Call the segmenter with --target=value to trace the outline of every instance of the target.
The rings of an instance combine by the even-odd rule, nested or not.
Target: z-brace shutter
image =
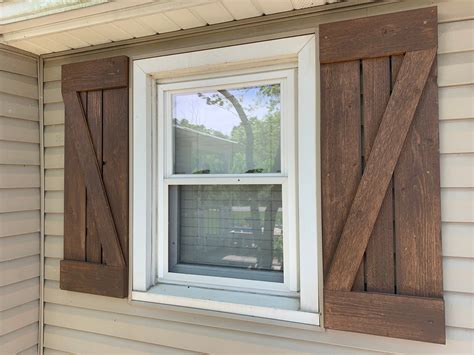
[[[445,343],[445,334],[440,225],[440,189],[438,139],[437,74],[436,54],[437,50],[437,8],[429,8],[328,24],[320,26],[321,94],[322,187],[324,284],[324,323],[327,328],[438,343]]]
[[[128,209],[129,184],[128,173],[129,166],[128,157],[128,95],[129,70],[128,58],[123,56],[65,65],[62,68],[62,91],[65,107],[65,135],[64,258],[60,266],[60,289],[117,297],[126,297],[128,293]]]

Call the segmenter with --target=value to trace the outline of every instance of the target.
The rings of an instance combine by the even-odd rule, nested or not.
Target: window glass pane
[[[281,185],[188,185],[170,187],[170,271],[215,276],[263,280],[283,283],[283,237],[282,192]]]
[[[172,95],[172,109],[174,141],[174,174],[228,174],[251,173],[280,173],[280,84],[275,84],[232,89],[225,89],[213,91]]]

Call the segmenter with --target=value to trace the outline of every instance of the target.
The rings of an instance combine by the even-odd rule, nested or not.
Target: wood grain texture
[[[105,189],[107,193],[113,216],[122,252],[127,261],[128,255],[128,243],[129,203],[129,177],[128,173],[129,169],[129,162],[128,155],[129,151],[128,142],[129,133],[128,128],[128,88],[103,90],[103,178]]]
[[[124,56],[108,58],[105,60],[95,60],[63,65],[62,68],[62,92],[71,91],[89,91],[124,87],[128,87],[128,57]]]
[[[127,268],[106,265],[87,262],[82,262],[67,260],[61,260],[60,267],[61,280],[60,285],[61,289],[79,292],[89,293],[113,297],[117,297],[122,298],[127,296],[128,292],[128,273]]]
[[[437,298],[427,298],[364,292],[353,292],[326,290],[324,294],[325,300],[325,324],[327,328],[400,338],[444,344],[445,338],[444,300]]]
[[[384,114],[363,175],[353,202],[331,265],[325,285],[328,290],[350,290],[352,286],[365,251],[392,175],[403,145],[436,54],[436,48],[432,49],[407,53],[402,64],[395,86]]]
[[[368,243],[365,258],[365,280],[367,291],[394,293],[394,266],[393,205],[392,182],[390,182]],[[362,61],[363,81],[363,110],[364,132],[363,146],[364,158],[368,159],[386,107],[389,100],[391,91],[390,58],[383,57],[374,59],[366,59]]]
[[[437,43],[437,7],[427,8],[359,19],[326,24],[320,26],[320,63],[330,63],[355,60],[365,58],[371,58],[387,56],[436,47]]]
[[[104,254],[107,265],[125,267],[125,258],[122,252],[110,206],[98,164],[84,109],[80,103],[80,94],[73,92],[67,92],[63,94],[65,105],[71,110],[73,119],[68,122],[72,132],[70,138],[75,146],[81,171],[83,175],[88,194],[88,205],[92,212],[94,220],[101,222],[96,224],[100,238],[101,243],[104,247]]]
[[[100,172],[102,173],[102,138],[103,134],[102,125],[102,91],[92,91],[87,93],[88,98],[87,115],[87,121],[93,144]],[[101,246],[95,219],[91,208],[87,208],[87,217],[86,222],[87,226],[86,243],[86,260],[91,262],[100,263],[102,258],[102,253]],[[86,190],[86,199],[90,201],[90,192]]]
[[[360,125],[360,68],[359,61],[348,62],[321,66],[321,154],[322,174],[321,179],[322,189],[323,251],[324,273],[327,274],[346,219],[361,176]]]
[[[394,173],[396,249],[397,294],[431,297],[442,297],[443,293],[441,243],[441,208],[440,185],[439,146],[439,132],[438,109],[437,64],[435,59],[414,117],[413,122],[408,134]],[[394,70],[393,77],[395,77],[399,65],[396,59],[392,66]]]
[[[64,255],[65,259],[70,260],[85,261],[86,249],[86,189],[82,173],[78,170],[79,164],[79,160],[75,146],[72,137],[74,134],[73,129],[70,125],[66,125],[65,128],[64,189],[64,235],[66,236],[64,240]],[[74,119],[74,108],[67,106],[65,109],[65,119],[69,121]],[[81,103],[86,109],[87,103],[83,96]]]

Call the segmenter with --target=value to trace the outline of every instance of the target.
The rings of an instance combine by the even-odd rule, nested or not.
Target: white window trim
[[[320,239],[319,196],[316,182],[320,180],[317,162],[318,148],[317,143],[316,96],[316,42],[314,34],[263,42],[168,56],[133,61],[133,143],[131,147],[132,193],[131,197],[132,223],[131,235],[132,243],[132,288],[131,299],[231,313],[319,325],[319,288],[322,280],[318,280],[320,262],[319,258]],[[297,183],[300,195],[305,197],[298,199],[298,221],[294,220],[294,229],[302,228],[299,232],[299,271],[300,293],[298,309],[279,309],[259,306],[255,304],[239,304],[223,302],[217,295],[215,300],[206,300],[193,297],[201,292],[197,286],[192,298],[185,297],[178,292],[149,290],[154,283],[156,266],[152,264],[156,258],[152,235],[157,230],[156,218],[151,218],[158,208],[151,197],[157,191],[151,180],[153,161],[155,149],[152,135],[156,128],[153,118],[155,114],[156,78],[165,83],[168,76],[175,78],[180,75],[198,75],[218,67],[222,72],[231,69],[237,73],[261,66],[261,63],[273,63],[275,67],[288,68],[289,62],[298,67],[298,138],[297,143],[298,161],[305,163],[299,166]],[[230,64],[227,58],[233,58]],[[235,292],[237,300],[239,292]]]
[[[293,119],[296,115],[294,100],[295,86],[294,69],[288,69],[230,77],[223,77],[168,84],[158,84],[158,140],[161,144],[158,149],[158,188],[159,204],[158,211],[159,215],[158,220],[167,221],[168,203],[168,186],[173,185],[227,184],[238,185],[261,184],[277,184],[282,185],[283,208],[283,223],[286,232],[283,239],[284,245],[283,249],[284,273],[284,283],[280,283],[241,279],[168,272],[168,223],[159,223],[158,254],[158,282],[186,282],[190,284],[211,286],[225,288],[239,288],[257,291],[261,290],[285,292],[298,291],[298,260],[296,220],[296,170],[295,159],[290,158],[296,156],[295,147],[295,123]],[[220,88],[235,88],[277,83],[281,85],[281,168],[282,172],[275,174],[224,174],[220,175],[212,174],[199,176],[182,174],[173,175],[172,133],[171,114],[171,95],[177,93],[184,93],[213,90]]]

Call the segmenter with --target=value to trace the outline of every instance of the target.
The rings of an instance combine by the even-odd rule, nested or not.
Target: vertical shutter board
[[[361,175],[360,126],[360,61],[353,61],[331,65],[321,65],[321,72],[321,163],[324,172],[321,177],[322,183],[323,243],[324,271],[326,275],[341,234],[344,222],[355,194]]]
[[[64,95],[64,101],[67,106],[73,110],[73,118],[68,122],[72,132],[71,138],[76,148],[82,173],[83,173],[86,187],[89,192],[88,206],[92,211],[94,220],[101,222],[96,224],[102,245],[106,245],[104,252],[105,260],[107,265],[125,267],[125,260],[120,245],[110,206],[100,171],[85,114],[83,107],[79,104],[80,100],[79,94],[72,92],[66,92]]]
[[[365,261],[367,291],[393,293],[394,291],[394,264],[393,207],[392,182],[390,182],[367,246]],[[372,59],[365,59],[362,61],[363,75],[363,115],[364,129],[363,148],[365,160],[368,158],[390,96],[391,87],[390,74],[390,58],[386,57]]]
[[[394,173],[395,211],[395,222],[397,253],[397,294],[432,297],[442,297],[443,292],[442,283],[442,270],[440,221],[441,217],[439,152],[437,91],[437,67],[435,59],[421,98]]]
[[[102,172],[102,91],[91,91],[87,93],[87,120],[92,140],[95,150],[97,160],[100,172]],[[96,225],[97,221],[95,219],[91,208],[87,208],[87,224],[86,247],[86,260],[90,262],[101,263],[102,253],[100,241]]]
[[[126,258],[128,254],[128,226],[129,216],[128,201],[129,195],[128,156],[129,152],[128,143],[128,114],[123,114],[128,112],[128,97],[129,93],[127,88],[103,90],[103,161],[104,159],[103,174],[104,184],[109,200],[110,205],[122,251]]]
[[[350,290],[352,286],[361,261],[364,254],[397,161],[415,112],[418,103],[436,54],[436,48],[427,50],[410,52],[405,55],[396,83],[383,117],[363,175],[342,232],[339,244],[334,255],[325,285],[327,289],[336,290]]]
[[[73,132],[71,126],[65,125],[65,153],[64,194],[64,233],[65,237],[64,244],[64,258],[70,260],[84,261],[86,258],[86,190],[82,172],[81,171],[76,149],[72,139]],[[71,120],[73,113],[70,107],[65,107],[65,114],[66,120]],[[87,96],[82,94],[81,97],[81,102],[84,107],[87,107]]]

